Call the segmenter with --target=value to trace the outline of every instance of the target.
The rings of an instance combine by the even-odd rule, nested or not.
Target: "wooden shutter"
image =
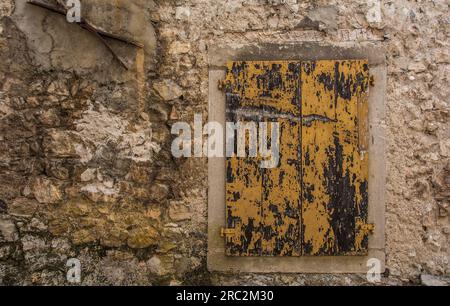
[[[260,157],[239,157],[235,155],[227,158],[226,199],[226,227],[221,231],[226,240],[226,254],[232,256],[291,256],[314,255],[366,255],[368,248],[368,235],[373,227],[367,223],[368,205],[368,155],[366,151],[367,123],[367,102],[369,77],[367,60],[323,60],[319,61],[263,61],[229,62],[225,82],[227,122],[263,122],[278,121],[280,128],[280,159],[277,167],[266,169],[260,167]]]

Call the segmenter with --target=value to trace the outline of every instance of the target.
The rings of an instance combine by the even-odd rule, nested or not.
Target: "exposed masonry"
[[[374,1],[380,5],[369,6],[367,1],[301,1],[283,4],[279,1],[135,0],[125,1],[83,0],[85,13],[95,25],[144,44],[144,54],[138,54],[136,47],[120,43],[112,45],[131,69],[126,70],[113,60],[112,55],[92,35],[75,25],[68,25],[63,17],[26,5],[24,0],[3,0],[0,4],[0,214],[0,284],[66,284],[65,267],[68,258],[77,257],[83,265],[82,284],[229,284],[261,285],[368,284],[364,274],[210,273],[206,269],[207,231],[207,159],[172,159],[170,127],[176,121],[192,122],[194,113],[202,112],[207,116],[208,74],[208,50],[214,45],[227,45],[233,48],[247,43],[276,44],[317,42],[322,44],[376,42],[386,49],[388,76],[386,121],[378,123],[387,127],[388,190],[386,212],[386,240],[387,270],[382,279],[383,284],[430,284],[447,281],[449,273],[450,122],[448,106],[450,65],[448,30],[449,9],[447,1],[414,2],[408,1]]]

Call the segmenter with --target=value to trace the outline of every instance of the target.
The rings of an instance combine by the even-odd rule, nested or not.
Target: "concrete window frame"
[[[370,87],[369,96],[369,222],[375,224],[374,234],[369,237],[369,256],[314,256],[292,257],[229,257],[225,255],[225,240],[220,235],[221,228],[225,226],[225,158],[208,158],[208,245],[207,266],[210,271],[231,272],[253,272],[268,273],[272,272],[289,273],[366,273],[371,268],[367,266],[369,259],[374,258],[378,259],[380,263],[380,273],[385,271],[385,209],[386,169],[385,150],[386,146],[385,137],[385,111],[386,73],[385,51],[374,43],[347,44],[349,43],[329,45],[317,43],[292,43],[290,44],[252,44],[234,47],[226,46],[218,46],[210,48],[208,56],[209,66],[209,105],[208,120],[225,124],[225,95],[218,87],[219,80],[224,80],[227,60],[286,60],[355,59],[368,59],[370,72],[374,79],[374,86]]]

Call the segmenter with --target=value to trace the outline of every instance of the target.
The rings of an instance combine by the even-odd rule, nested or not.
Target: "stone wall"
[[[365,275],[345,274],[245,274],[209,273],[206,268],[207,230],[207,159],[174,159],[171,154],[171,124],[179,120],[192,122],[194,113],[202,112],[207,119],[208,69],[208,48],[218,45],[238,46],[253,43],[319,42],[324,43],[372,41],[385,48],[388,68],[387,111],[388,173],[386,215],[386,243],[387,269],[382,278],[384,284],[417,284],[421,275],[449,276],[450,121],[449,116],[449,6],[446,0],[422,1],[346,1],[206,0],[83,0],[83,11],[93,23],[107,30],[143,42],[143,49],[115,41],[109,41],[127,64],[128,70],[119,65],[96,37],[59,16],[25,4],[25,0],[3,0],[0,4],[0,257],[0,284],[66,284],[66,263],[68,258],[77,258],[82,262],[82,284],[255,284],[366,284]]]

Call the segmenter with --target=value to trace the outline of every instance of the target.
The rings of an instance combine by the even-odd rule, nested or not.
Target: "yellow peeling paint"
[[[225,83],[232,84],[232,92],[239,95],[241,100],[240,107],[258,107],[262,106],[266,107],[270,107],[281,112],[289,113],[295,115],[299,115],[299,106],[293,101],[298,94],[298,78],[289,65],[299,65],[295,62],[279,61],[264,61],[238,62],[228,62],[228,71]]]
[[[259,255],[259,248],[257,244],[261,237],[259,231],[255,229],[251,229],[252,234],[250,238],[244,234],[247,228],[253,224],[258,225],[262,223],[261,210],[262,182],[261,172],[258,159],[246,158],[239,158],[235,156],[228,158],[227,162],[228,174],[229,178],[226,187],[226,201],[227,205],[226,210],[228,227],[234,229],[227,235],[227,243],[235,247],[227,249],[227,255],[237,255],[244,256]]]
[[[339,61],[339,71],[346,79],[350,86],[351,95],[348,99],[338,96],[336,113],[337,117],[336,132],[343,147],[343,175],[346,175],[345,171],[348,171],[351,185],[356,190],[354,202],[355,208],[359,216],[364,209],[367,215],[367,207],[363,207],[364,203],[363,195],[367,196],[367,189],[363,190],[362,184],[365,182],[367,188],[368,176],[368,152],[363,151],[367,145],[367,120],[368,110],[367,91],[369,79],[369,72],[363,68],[368,65],[368,61],[362,60],[358,61]],[[362,241],[367,234],[364,230],[364,220],[355,217],[355,241],[353,250],[348,252],[361,254],[368,251],[361,245]]]
[[[329,160],[327,152],[333,152],[334,142],[333,138],[334,132],[335,106],[335,93],[333,89],[327,89],[326,82],[320,82],[321,78],[325,80],[329,79],[331,85],[335,77],[335,67],[333,61],[322,61],[318,62],[303,62],[301,75],[302,87],[301,93],[302,115],[305,120],[311,116],[321,116],[325,121],[315,120],[302,124],[302,224],[304,229],[303,236],[303,254],[316,255],[322,250],[333,250],[335,238],[330,222],[327,206],[331,199],[325,183],[326,172]]]
[[[367,222],[368,205],[367,201],[368,163],[367,144],[368,85],[369,77],[367,60],[352,60],[344,61],[325,60],[321,61],[271,61],[229,62],[224,88],[227,93],[227,121],[245,119],[279,122],[281,128],[280,143],[280,162],[277,168],[260,170],[258,159],[232,157],[227,159],[226,217],[227,227],[223,234],[227,239],[227,254],[237,256],[293,256],[316,255],[363,255],[367,253],[367,237],[371,229]]]
[[[300,124],[286,119],[277,119],[280,126],[280,155],[281,155],[279,167],[268,169],[264,169],[263,180],[263,196],[262,200],[263,216],[263,227],[264,225],[262,244],[262,251],[263,255],[280,255],[301,256],[301,251],[300,234],[301,230],[300,223],[300,175],[297,162],[300,151]]]

